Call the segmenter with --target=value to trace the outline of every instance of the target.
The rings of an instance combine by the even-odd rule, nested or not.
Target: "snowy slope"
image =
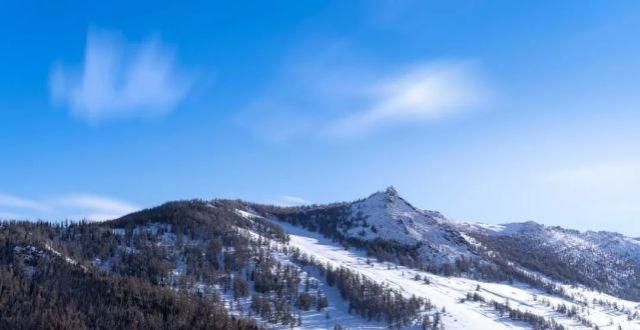
[[[249,269],[265,255],[276,261],[271,268],[276,278],[286,278],[289,283],[299,283],[298,292],[310,292],[312,296],[326,296],[329,305],[306,311],[296,307],[296,298],[287,298],[299,328],[330,329],[336,326],[359,329],[387,329],[392,319],[366,317],[353,311],[354,302],[378,303],[379,293],[397,292],[408,299],[397,298],[392,305],[384,305],[387,312],[415,295],[431,302],[398,323],[410,328],[421,328],[422,321],[441,319],[446,329],[588,329],[640,329],[640,271],[640,242],[615,233],[574,231],[530,222],[495,225],[453,222],[438,212],[422,210],[412,206],[391,187],[360,200],[319,206],[281,207],[238,201],[221,200],[171,203],[167,212],[157,211],[146,217],[162,223],[168,215],[174,223],[165,228],[154,222],[147,222],[144,231],[164,233],[157,238],[157,246],[168,250],[175,265],[169,284],[180,283],[185,274],[185,248],[173,249],[178,237],[169,229],[191,219],[241,236],[253,252]],[[229,285],[195,282],[198,291],[204,294],[219,291],[229,311],[236,316],[253,318],[267,328],[292,327],[293,323],[280,323],[251,312],[255,280],[249,279],[249,296],[234,297]],[[377,283],[347,298],[344,288],[329,280],[329,269],[348,270]],[[182,236],[181,246],[204,247],[209,243]],[[243,247],[229,244],[224,251],[242,251]],[[246,270],[228,275],[232,278],[247,276]],[[282,268],[296,269],[288,279]],[[310,290],[299,285],[309,281],[315,284]],[[125,230],[117,226],[118,236],[124,236]],[[362,282],[341,282],[355,284],[364,289]],[[262,297],[276,297],[274,291]],[[436,310],[425,306],[436,305]]]
[[[531,324],[511,320],[508,316],[499,314],[489,302],[493,300],[502,303],[508,303],[512,308],[529,312],[554,321],[568,329],[591,328],[584,325],[585,319],[592,326],[602,329],[640,329],[640,320],[629,320],[629,314],[640,309],[640,304],[582,288],[564,285],[569,297],[563,297],[546,293],[521,283],[491,283],[456,277],[444,277],[399,266],[393,264],[376,262],[369,259],[364,252],[356,249],[345,250],[343,246],[335,243],[319,234],[285,223],[270,219],[284,228],[290,236],[289,246],[297,248],[321,262],[330,264],[336,267],[344,266],[372,279],[398,289],[406,296],[416,295],[430,299],[440,310],[444,308],[443,319],[446,329],[531,329]],[[377,328],[363,320],[351,319],[344,326],[351,328]],[[559,305],[566,305],[570,309],[576,305],[577,314],[570,316],[557,310]],[[469,293],[476,293],[486,301],[468,301],[462,302]],[[314,323],[319,328],[327,328],[321,323]],[[246,213],[246,217],[256,217],[259,215]],[[426,277],[429,283],[424,283]]]
[[[378,241],[384,241],[397,246],[402,246],[417,253],[422,261],[436,267],[446,263],[452,263],[457,259],[463,256],[469,258],[473,257],[473,251],[454,225],[438,212],[421,210],[415,207],[402,198],[392,186],[385,190],[377,192],[364,199],[348,203],[342,203],[316,207],[312,209],[302,208],[290,208],[275,213],[267,211],[258,213],[263,216],[274,216],[293,224],[300,223],[307,228],[318,228],[335,226],[333,236],[344,240],[348,239],[366,242]]]
[[[404,244],[411,245],[422,243],[423,245],[420,252],[434,262],[452,261],[462,255],[470,256],[471,254],[465,241],[454,229],[449,226],[449,222],[440,213],[419,210],[402,198],[392,186],[385,191],[377,192],[363,200],[350,204],[351,218],[360,219],[370,227],[354,227],[344,232],[345,235],[365,239],[371,239],[380,238],[386,240],[393,240]]]
[[[332,223],[339,235],[332,234],[330,230],[319,230],[323,235],[343,241],[355,240],[379,244],[379,249],[368,247],[368,252],[384,260],[407,258],[402,264],[434,271],[455,268],[462,258],[467,265],[462,271],[467,271],[476,262],[501,268],[500,272],[510,272],[504,265],[513,264],[563,282],[583,285],[628,299],[640,300],[640,241],[616,233],[604,232],[581,232],[555,227],[547,227],[534,222],[515,223],[496,225],[465,223],[461,224],[448,219],[438,212],[418,209],[401,197],[392,186],[383,191],[377,192],[362,200],[325,206],[316,206],[312,209],[302,208],[291,208],[282,213],[257,212],[262,216],[271,215],[292,224],[315,231]]]
[[[460,224],[460,229],[489,250],[524,267],[546,274],[561,280],[576,282],[625,297],[640,297],[640,242],[617,233],[569,230],[558,227],[548,227],[531,221],[523,223],[512,223],[500,225],[468,224]]]

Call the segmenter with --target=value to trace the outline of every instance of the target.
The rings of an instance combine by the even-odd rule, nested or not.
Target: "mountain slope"
[[[419,210],[402,198],[392,186],[385,191],[375,193],[367,198],[353,203],[349,205],[351,219],[361,219],[361,225],[352,227],[342,232],[346,236],[367,240],[377,239],[394,241],[408,245],[420,245],[419,253],[424,258],[433,263],[440,264],[453,261],[460,256],[471,256],[471,251],[462,237],[440,213]]]
[[[216,300],[207,299],[155,285],[140,277],[109,274],[92,267],[87,260],[71,258],[67,251],[59,251],[51,246],[60,243],[49,238],[58,236],[62,228],[40,223],[3,223],[0,227],[0,329],[3,329],[182,329],[257,329],[255,322],[248,320],[240,320],[229,315]],[[77,230],[94,233],[99,232],[82,225],[69,227],[64,234],[81,235]],[[85,242],[89,245],[99,248],[106,246]]]
[[[521,282],[504,283],[495,283],[475,280],[463,277],[448,277],[401,266],[392,263],[372,261],[364,251],[356,249],[345,250],[343,246],[319,233],[306,230],[274,218],[270,219],[282,227],[290,236],[289,246],[295,247],[318,263],[325,263],[337,267],[346,267],[356,271],[362,275],[399,290],[407,297],[416,295],[432,301],[445,329],[532,328],[591,328],[596,326],[601,329],[616,329],[620,326],[630,329],[640,327],[637,311],[640,307],[638,303],[627,301],[581,287],[574,287],[557,283],[564,290],[562,295],[536,288]],[[516,311],[530,314],[528,318],[518,315]],[[253,217],[259,217],[258,214],[248,212]],[[368,325],[360,324],[355,327]]]
[[[595,328],[606,329],[640,329],[638,289],[639,242],[616,233],[575,231],[540,225],[532,222],[500,225],[488,225],[453,222],[437,212],[416,209],[391,187],[358,201],[299,207],[281,207],[229,200],[171,202],[108,222],[59,225],[8,222],[0,224],[0,308],[0,328],[48,328],[49,322],[76,328],[136,327],[175,328],[217,327],[222,328],[304,328],[323,329],[339,327],[370,329],[397,328],[450,329],[524,328],[547,329]],[[71,305],[58,304],[62,310],[43,306],[38,297],[48,297],[44,300],[70,299]],[[100,324],[96,313],[106,309],[110,311]],[[42,311],[35,319],[25,316],[28,310]],[[80,306],[76,302],[84,300],[90,303]],[[92,285],[103,289],[91,291]]]
[[[421,210],[413,206],[400,196],[392,186],[356,202],[309,207],[277,208],[248,204],[260,215],[273,218],[320,233],[337,241],[363,249],[376,258],[438,273],[474,276],[490,280],[516,279],[533,283],[537,278],[526,279],[528,272],[534,272],[567,283],[579,284],[630,299],[640,300],[640,241],[614,233],[602,232],[581,232],[555,227],[546,227],[534,222],[499,225],[462,224],[451,221],[438,212]]]
[[[345,244],[363,248],[381,260],[391,260],[415,267],[437,271],[461,258],[473,258],[474,254],[472,248],[452,223],[437,212],[419,210],[402,198],[392,186],[384,191],[377,192],[364,199],[348,203],[339,203],[322,206],[282,208],[248,203],[248,207],[262,216],[271,217],[324,234]]]
[[[548,227],[532,222],[488,226],[475,224],[465,224],[459,227],[481,245],[478,249],[511,261],[523,267],[569,283],[577,283],[623,297],[638,300],[640,296],[640,242],[616,233],[604,232],[582,232],[555,227]]]

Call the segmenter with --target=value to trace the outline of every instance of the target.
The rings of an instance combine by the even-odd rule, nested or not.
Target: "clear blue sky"
[[[317,203],[356,199],[392,184],[417,207],[439,210],[453,219],[496,223],[529,220],[579,229],[613,230],[640,237],[640,3],[633,1],[419,1],[135,2],[43,2],[2,1],[0,11],[0,217],[60,219],[84,217],[105,218],[169,200],[191,198],[238,198],[278,204]]]

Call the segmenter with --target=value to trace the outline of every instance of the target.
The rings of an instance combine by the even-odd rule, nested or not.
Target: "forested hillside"
[[[325,324],[333,323],[327,296],[320,287],[320,283],[334,291],[350,306],[348,311],[338,313],[381,322],[385,324],[407,324],[416,318],[418,310],[426,303],[422,300],[407,301],[406,305],[417,306],[410,309],[390,307],[405,306],[405,298],[384,287],[341,268],[338,273],[319,264],[300,259],[294,251],[276,247],[286,243],[288,238],[280,226],[259,218],[250,219],[238,213],[239,201],[194,201],[170,203],[129,215],[117,220],[100,223],[53,224],[21,222],[4,222],[0,228],[2,259],[1,305],[6,306],[1,314],[2,324],[9,328],[152,328],[199,328],[240,329],[264,326],[303,326],[303,314],[321,313]],[[303,266],[314,272],[315,276],[304,270]],[[352,285],[357,291],[347,291]],[[360,286],[368,288],[364,293]]]

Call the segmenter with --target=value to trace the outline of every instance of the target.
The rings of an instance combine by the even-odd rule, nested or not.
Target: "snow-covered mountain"
[[[620,315],[631,320],[640,306],[629,301],[640,301],[640,241],[616,233],[604,232],[582,232],[555,227],[548,227],[531,221],[496,225],[453,222],[438,212],[418,209],[401,197],[392,186],[361,200],[324,206],[265,209],[252,205],[252,211],[281,225],[289,232],[300,233],[298,228],[305,228],[338,242],[349,242],[367,256],[407,266],[415,271],[426,270],[435,275],[455,275],[459,284],[466,281],[482,286],[488,285],[472,282],[477,279],[494,283],[509,283],[507,291],[528,286],[524,291],[536,298],[544,292],[569,305],[584,306],[591,304],[613,304],[614,296],[631,299],[624,303],[634,307]],[[597,323],[579,319],[580,323],[603,326]],[[509,294],[503,294],[503,299],[510,300]],[[372,277],[385,277],[381,274]],[[312,235],[308,232],[302,236]],[[321,255],[325,252],[315,251]]]
[[[391,328],[438,329],[572,329],[577,328],[640,329],[640,276],[640,241],[618,234],[605,232],[581,232],[527,222],[498,225],[453,222],[438,212],[415,208],[391,187],[356,201],[313,206],[284,207],[229,200],[171,202],[108,222],[59,226],[25,223],[5,223],[0,226],[0,291],[14,303],[4,306],[2,316],[24,313],[18,306],[25,306],[42,320],[58,324],[52,314],[91,328],[97,311],[108,311],[101,317],[113,327],[211,328],[381,329]],[[35,302],[58,299],[66,302],[37,308]],[[15,325],[20,318],[0,318],[0,327]],[[92,286],[99,287],[100,299],[90,299]],[[81,289],[71,290],[67,283],[82,283]],[[167,318],[166,303],[172,306],[173,318]],[[178,304],[167,299],[174,297],[189,304]],[[14,280],[23,284],[1,286]],[[32,299],[33,293],[46,298]]]
[[[500,225],[465,224],[460,226],[461,230],[470,236],[478,243],[478,249],[511,261],[525,268],[542,273],[558,280],[573,283],[579,283],[600,290],[627,298],[636,299],[640,296],[640,241],[616,233],[600,231],[579,232],[555,226],[549,227],[531,221],[522,223],[512,223]]]
[[[346,228],[341,228],[341,233],[347,237],[365,240],[378,240],[393,241],[410,246],[419,246],[419,254],[427,260],[440,264],[453,261],[462,256],[470,256],[471,252],[466,241],[444,216],[437,212],[419,210],[402,198],[392,186],[383,191],[377,192],[367,198],[349,204],[349,220],[353,220],[353,225]]]
[[[406,265],[438,272],[449,266],[462,272],[472,273],[494,268],[500,271],[517,271],[524,269],[564,282],[580,284],[609,293],[632,299],[640,299],[640,241],[617,233],[588,231],[584,233],[559,227],[548,227],[531,221],[498,225],[459,223],[450,220],[438,212],[418,209],[401,197],[392,186],[385,190],[377,192],[364,199],[353,202],[322,206],[266,210],[263,215],[312,229],[318,228],[321,233],[338,240],[348,242],[367,251],[380,259],[396,261]],[[376,247],[389,247],[378,254]]]

